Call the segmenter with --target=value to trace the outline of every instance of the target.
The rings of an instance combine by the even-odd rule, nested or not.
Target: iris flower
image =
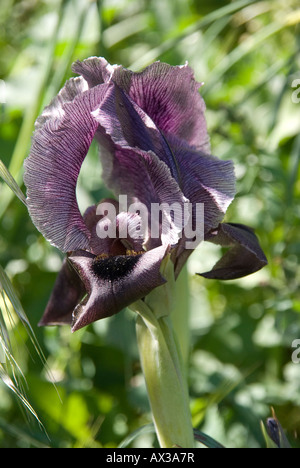
[[[73,332],[99,319],[115,314],[136,301],[145,297],[154,289],[164,284],[166,280],[161,273],[161,265],[165,258],[171,257],[176,278],[192,251],[186,248],[187,237],[184,230],[176,236],[176,228],[163,233],[160,225],[160,236],[153,238],[149,229],[139,238],[129,235],[141,225],[141,214],[124,211],[117,201],[103,200],[101,206],[109,203],[115,207],[115,219],[108,220],[103,210],[94,205],[81,215],[76,198],[76,186],[80,170],[93,139],[99,142],[104,182],[116,197],[126,195],[131,202],[138,202],[147,207],[151,223],[151,205],[169,206],[173,204],[183,208],[188,202],[192,208],[190,214],[193,228],[196,228],[196,204],[204,204],[203,234],[205,240],[230,248],[210,272],[202,274],[206,278],[235,279],[257,271],[267,263],[254,232],[243,225],[221,224],[227,209],[235,196],[235,176],[232,162],[220,160],[210,154],[210,147],[205,118],[205,104],[199,92],[201,84],[196,82],[191,68],[187,65],[174,67],[157,61],[138,74],[119,66],[112,66],[103,58],[93,57],[73,65],[73,71],[80,76],[70,79],[37,120],[30,153],[25,163],[24,181],[27,188],[27,203],[33,223],[46,239],[67,255],[40,324],[72,324]],[[114,238],[99,238],[97,227],[101,222],[113,225],[116,234]],[[128,237],[120,235],[124,225],[128,226]],[[171,216],[170,227],[175,219]]]

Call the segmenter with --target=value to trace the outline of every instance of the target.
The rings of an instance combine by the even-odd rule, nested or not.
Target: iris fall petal
[[[253,230],[246,226],[238,224],[221,224],[218,229],[209,236],[206,240],[230,249],[227,252],[214,267],[212,271],[201,274],[204,278],[213,279],[230,280],[240,278],[256,272],[263,268],[268,263],[265,255],[260,246],[257,238]]]
[[[86,252],[77,252],[70,256],[70,260],[76,269],[85,286],[87,295],[74,311],[73,316],[73,323],[72,330],[75,331],[97,320],[113,315],[117,313],[134,302],[144,297],[155,288],[165,283],[165,280],[160,272],[161,263],[169,250],[165,247],[161,246],[144,253],[138,254],[134,254],[111,257],[95,256]]]

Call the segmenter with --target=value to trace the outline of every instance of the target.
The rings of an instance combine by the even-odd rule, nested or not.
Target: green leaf
[[[136,430],[124,439],[118,447],[119,448],[126,448],[137,438],[143,435],[148,434],[155,434],[155,429],[154,424],[148,424]]]
[[[198,430],[194,429],[194,436],[195,440],[201,443],[207,447],[207,448],[218,449],[224,449],[225,447],[206,434]]]

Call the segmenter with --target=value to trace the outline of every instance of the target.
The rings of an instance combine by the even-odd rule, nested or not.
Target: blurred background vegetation
[[[121,64],[136,71],[158,59],[174,65],[188,62],[194,68],[197,79],[205,82],[202,92],[207,104],[207,117],[213,152],[217,157],[234,160],[238,182],[238,195],[226,217],[227,221],[249,224],[256,229],[270,263],[263,271],[246,279],[224,283],[202,279],[194,274],[205,271],[219,255],[218,247],[204,244],[192,256],[188,265],[189,310],[190,332],[189,384],[194,425],[228,447],[265,447],[260,421],[268,417],[273,405],[293,447],[300,447],[300,366],[291,361],[293,339],[300,339],[300,236],[300,181],[299,174],[300,138],[300,104],[292,101],[294,80],[300,79],[300,13],[298,0],[235,1],[219,0],[202,1],[198,0],[0,0],[0,74],[2,98],[0,120],[0,158],[22,188],[22,164],[28,153],[35,118],[71,75],[70,65],[73,61],[95,55],[105,56],[109,62]],[[127,311],[96,323],[72,335],[68,327],[37,328],[61,263],[61,253],[49,245],[35,229],[24,206],[4,182],[0,185],[0,349],[7,362],[0,367],[0,447],[117,447],[129,434],[152,422],[136,347],[134,316]],[[82,169],[78,191],[80,206],[85,207],[100,200],[105,193],[96,149],[93,145]],[[156,442],[147,425],[130,444],[135,447],[150,447]]]

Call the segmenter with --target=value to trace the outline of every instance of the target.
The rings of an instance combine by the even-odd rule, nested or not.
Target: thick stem
[[[171,448],[177,446],[184,448],[194,448],[194,442],[193,431],[189,406],[189,398],[184,364],[181,355],[180,348],[177,344],[169,312],[173,307],[172,294],[174,284],[169,274],[169,280],[167,284],[155,290],[143,301],[139,301],[131,307],[138,313],[137,324],[137,336],[141,362],[146,384],[154,422],[159,442],[162,448]]]
[[[175,301],[173,309],[171,315],[172,322],[174,329],[175,335],[178,341],[180,347],[181,353],[185,367],[187,367],[190,350],[190,341],[189,318],[189,311],[190,307],[189,296],[189,287],[187,266],[185,265],[182,270],[176,282],[175,297]]]

